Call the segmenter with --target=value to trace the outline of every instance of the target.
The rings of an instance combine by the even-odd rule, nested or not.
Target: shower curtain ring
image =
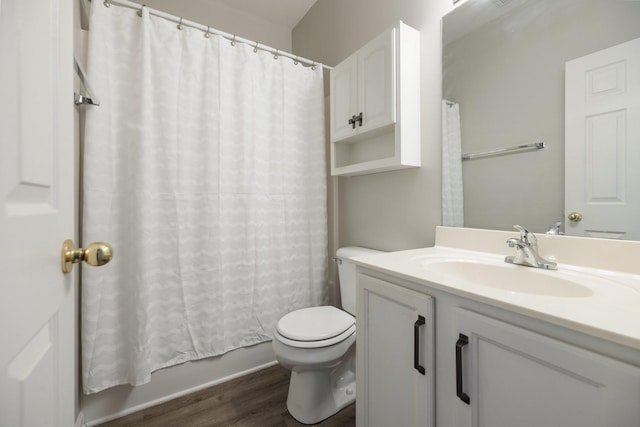
[[[230,44],[232,45],[230,46],[235,46],[236,42],[236,36],[237,35],[233,34],[233,37]]]
[[[315,71],[316,67],[316,63],[314,61],[311,68],[311,69]]]
[[[258,42],[256,42],[256,43],[253,50],[255,54],[256,53],[258,52]]]
[[[274,54],[274,58],[276,61],[279,57],[279,51],[277,48]]]
[[[294,61],[294,65],[298,65],[299,64],[298,57],[300,56],[296,55],[296,57]]]
[[[205,38],[209,38],[210,36],[210,28],[208,25],[206,33],[204,35]]]
[[[137,11],[137,15],[140,17],[142,17],[143,9],[146,5],[143,4],[141,8]]]
[[[109,0],[104,0],[103,5],[108,8],[112,5],[111,4]]]
[[[183,25],[182,24],[183,19],[184,18],[180,17],[179,22],[177,26],[178,31],[183,29]]]

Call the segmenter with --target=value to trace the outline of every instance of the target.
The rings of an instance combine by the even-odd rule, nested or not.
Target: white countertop
[[[505,309],[629,347],[640,350],[640,273],[640,243],[576,238],[561,236],[538,236],[541,256],[558,262],[558,271],[548,271],[536,269],[535,274],[569,277],[574,281],[582,283],[590,292],[576,296],[559,296],[513,291],[503,288],[483,285],[476,283],[487,278],[475,280],[468,277],[444,274],[428,267],[424,262],[433,259],[474,259],[497,265],[504,262],[504,256],[515,252],[505,244],[506,238],[518,236],[513,233],[439,227],[436,234],[436,246],[432,247],[357,257],[353,259],[357,265],[405,279],[415,283]],[[531,269],[530,267],[507,265],[509,269]],[[487,247],[486,251],[476,250],[480,247]]]

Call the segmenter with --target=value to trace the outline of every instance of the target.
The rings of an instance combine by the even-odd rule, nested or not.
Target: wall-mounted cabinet
[[[400,22],[396,26],[384,32],[335,67],[330,75],[331,171],[331,175],[355,175],[420,166],[420,32]]]

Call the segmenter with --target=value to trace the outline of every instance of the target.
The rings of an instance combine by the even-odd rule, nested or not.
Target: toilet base
[[[353,345],[340,364],[333,368],[327,369],[306,369],[302,367],[296,367],[292,369],[287,402],[289,413],[298,421],[304,424],[314,424],[328,418],[355,401],[356,396],[355,385],[355,347]]]

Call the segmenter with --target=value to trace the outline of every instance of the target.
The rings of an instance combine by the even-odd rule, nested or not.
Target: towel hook
[[[182,25],[183,19],[184,18],[180,17],[179,22],[177,26],[178,31],[183,29],[183,23]]]
[[[205,34],[204,35],[205,38],[209,38],[210,36],[210,28],[211,27],[207,26],[207,30]]]
[[[236,42],[236,34],[233,34],[233,37],[230,44],[232,45],[230,46],[235,46]]]
[[[142,17],[143,11],[143,9],[146,5],[143,4],[141,8],[137,11],[137,15],[140,17]]]

